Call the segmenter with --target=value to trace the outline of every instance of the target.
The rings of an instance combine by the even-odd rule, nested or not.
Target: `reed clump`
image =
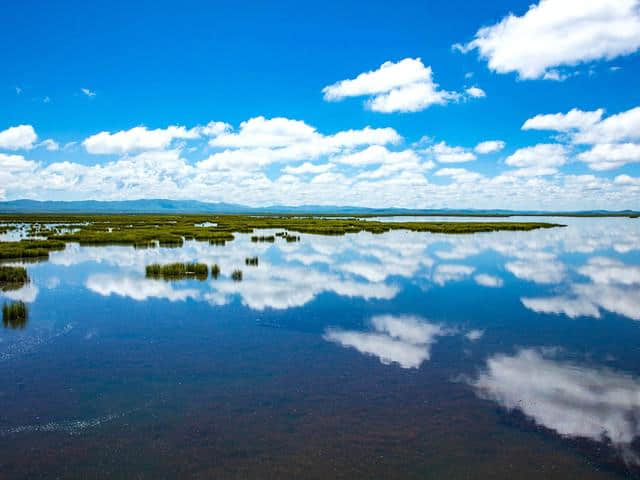
[[[267,242],[271,243],[275,242],[275,236],[271,235],[267,236],[253,236],[251,237],[251,241],[255,243],[260,242]]]
[[[238,282],[242,281],[243,277],[243,273],[241,270],[237,269],[233,271],[231,275],[232,280]]]
[[[259,262],[259,260],[257,256],[253,257],[249,257],[245,258],[245,264],[248,266],[258,266]]]
[[[5,291],[18,289],[25,285],[29,280],[26,269],[19,266],[15,267],[11,266],[0,266],[0,290]]]
[[[26,326],[28,319],[28,307],[23,301],[16,301],[18,302],[4,303],[2,308],[3,324],[4,328],[18,329],[22,329]]]
[[[166,280],[174,280],[188,278],[195,278],[201,280],[205,280],[208,276],[208,267],[206,264],[198,263],[173,263],[164,265],[156,264],[151,264],[146,266],[145,271],[147,278],[158,278]]]
[[[213,279],[217,279],[219,277],[220,273],[220,268],[217,264],[213,264],[211,267],[211,275]]]

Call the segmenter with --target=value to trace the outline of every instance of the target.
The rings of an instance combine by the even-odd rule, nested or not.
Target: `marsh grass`
[[[245,258],[245,264],[248,266],[258,266],[259,262],[259,260],[257,256],[253,257],[249,257]]]
[[[43,236],[47,236],[46,240],[23,240],[19,242],[0,242],[0,259],[47,258],[50,251],[65,249],[65,242],[76,242],[82,245],[130,245],[136,248],[173,247],[182,246],[185,240],[207,241],[212,245],[224,245],[235,238],[234,233],[254,233],[255,229],[278,229],[275,235],[253,235],[250,240],[258,242],[273,242],[277,236],[289,242],[301,241],[298,234],[339,235],[362,232],[377,234],[395,230],[404,230],[439,233],[458,233],[463,234],[481,232],[527,230],[562,226],[557,224],[537,222],[488,222],[484,221],[460,222],[389,222],[350,217],[324,217],[284,215],[66,215],[47,215],[0,215],[0,223],[4,225],[21,224],[30,225],[28,232]],[[73,230],[50,227],[46,224],[73,225]],[[215,223],[216,227],[202,227],[194,225],[203,222]]]
[[[4,303],[2,308],[3,324],[4,328],[18,329],[22,329],[26,326],[28,318],[28,308],[24,302],[20,301],[9,303],[11,304]]]
[[[23,240],[12,242],[0,242],[0,259],[19,259],[42,258],[48,258],[50,251],[64,250],[65,246],[65,242],[58,240],[31,240],[23,239]]]
[[[0,290],[5,291],[18,289],[25,285],[29,280],[26,269],[24,267],[0,266]]]
[[[231,275],[232,280],[238,282],[242,281],[243,277],[243,273],[241,270],[237,269],[233,271]]]
[[[198,263],[174,263],[165,265],[155,264],[147,265],[145,269],[146,277],[149,278],[168,280],[175,280],[187,278],[195,278],[199,280],[205,280],[208,276],[208,267],[206,264]]]
[[[213,279],[217,279],[219,277],[220,273],[220,268],[217,264],[213,264],[211,267],[211,276]]]

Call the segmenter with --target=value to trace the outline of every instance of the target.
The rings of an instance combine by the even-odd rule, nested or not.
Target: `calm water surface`
[[[252,243],[246,234],[223,247],[189,241],[181,248],[81,247],[72,243],[43,263],[26,264],[32,282],[20,290],[0,292],[3,301],[24,300],[29,306],[29,320],[23,329],[2,328],[0,337],[0,478],[496,478],[640,478],[640,220],[621,218],[561,218],[568,227],[545,230],[464,235],[396,232],[329,237],[301,234],[301,242]],[[217,263],[223,271],[219,279],[168,281],[145,279],[145,264],[181,261]],[[245,273],[242,282],[233,282],[229,274],[238,267]],[[259,266],[245,266],[245,257],[259,256]]]

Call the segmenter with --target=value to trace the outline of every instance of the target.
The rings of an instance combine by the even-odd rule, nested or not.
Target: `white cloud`
[[[315,128],[302,121],[278,117],[270,119],[261,116],[242,122],[238,133],[225,133],[213,139],[209,142],[211,146],[239,148],[264,147],[268,148],[288,146],[292,144],[308,142],[316,140],[320,137]]]
[[[621,175],[615,176],[614,183],[622,185],[627,185],[640,186],[640,177],[632,177],[628,175],[625,174]]]
[[[459,98],[459,94],[439,89],[438,84],[433,81],[432,70],[430,66],[425,67],[420,58],[406,58],[396,63],[388,61],[382,64],[379,69],[359,74],[356,78],[340,81],[323,89],[324,98],[328,101],[340,101],[347,97],[370,96],[365,106],[374,111],[387,113],[396,112],[414,112],[423,110],[434,104],[444,104]]]
[[[29,149],[33,148],[34,144],[37,140],[37,136],[34,129],[31,125],[18,125],[20,126],[11,127],[0,132],[0,148],[10,150]]]
[[[41,146],[46,148],[46,150],[51,151],[56,151],[60,149],[60,147],[58,143],[52,139],[46,139],[41,142],[40,142],[38,146]]]
[[[608,60],[633,53],[640,47],[640,11],[637,0],[591,0],[587,2],[580,0],[541,0],[537,5],[533,5],[521,16],[510,14],[494,25],[480,28],[472,41],[464,45],[456,44],[455,48],[464,52],[477,49],[481,57],[487,60],[490,69],[499,73],[516,72],[523,79],[547,78],[560,80],[562,75],[554,67],[567,67],[598,60]]]
[[[540,176],[549,175],[557,173],[557,168],[565,164],[567,160],[567,150],[565,146],[560,144],[538,144],[538,145],[518,149],[511,155],[506,158],[505,163],[510,166],[514,167],[518,167],[518,170],[510,172],[511,174],[525,176]]]
[[[470,87],[465,90],[468,95],[474,98],[482,98],[486,97],[486,92],[480,88],[476,86],[471,86],[473,87]]]
[[[607,117],[606,119],[584,128],[573,136],[573,142],[581,144],[614,143],[629,140],[635,140],[640,139],[640,107],[636,107],[629,110]]]
[[[306,162],[296,167],[286,166],[283,170],[283,172],[293,175],[314,174],[322,173],[326,172],[334,167],[334,165],[330,163],[320,164],[313,164],[309,162]]]
[[[426,149],[424,151],[433,154],[436,160],[441,163],[461,163],[475,160],[477,158],[475,154],[468,149],[458,146],[449,146],[443,141],[442,141]]]
[[[419,157],[411,150],[407,150],[395,152],[389,151],[386,147],[379,145],[372,145],[363,150],[353,153],[332,157],[332,161],[343,164],[357,166],[386,163],[415,162],[419,161]]]
[[[5,173],[14,172],[29,171],[34,170],[38,165],[34,162],[26,159],[20,155],[8,155],[0,152],[0,170]]]
[[[521,130],[550,130],[564,132],[576,129],[583,130],[599,122],[604,112],[603,108],[592,111],[584,111],[574,108],[565,114],[561,113],[538,115],[525,121]]]
[[[500,140],[491,140],[485,141],[479,143],[475,146],[474,151],[479,154],[487,154],[497,152],[502,150],[505,146],[505,142]]]
[[[589,167],[594,170],[609,170],[617,168],[627,164],[640,162],[640,144],[631,143],[613,144],[605,144],[594,145],[590,150],[581,153],[576,157],[580,160],[587,163]]]
[[[164,129],[160,128],[151,130],[143,126],[139,126],[133,128],[112,133],[104,131],[86,138],[82,143],[86,150],[92,154],[123,154],[148,150],[161,150],[169,147],[172,141],[176,139],[194,139],[200,136],[199,128],[187,129],[183,126],[170,126]]]
[[[89,97],[93,97],[96,96],[96,93],[87,88],[81,88],[81,92],[85,95]]]

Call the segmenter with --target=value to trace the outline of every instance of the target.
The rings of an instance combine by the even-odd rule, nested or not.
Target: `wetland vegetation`
[[[459,222],[413,222],[389,222],[348,217],[326,217],[279,215],[266,216],[244,215],[77,215],[40,214],[36,215],[1,215],[0,220],[5,230],[28,224],[27,237],[19,241],[0,242],[0,259],[47,259],[49,251],[62,250],[67,242],[75,242],[81,245],[131,245],[137,248],[170,247],[181,247],[185,240],[207,241],[213,245],[222,245],[234,240],[234,233],[253,233],[258,229],[273,229],[281,230],[274,235],[253,235],[252,242],[273,242],[277,236],[289,242],[300,241],[300,234],[339,235],[362,232],[377,234],[395,230],[406,230],[420,232],[465,234],[470,233],[500,231],[529,230],[562,226],[554,223],[538,222],[493,222],[481,221]]]
[[[146,277],[149,278],[169,280],[174,280],[188,278],[195,278],[199,280],[207,280],[209,270],[207,265],[202,263],[172,263],[167,265],[151,264],[146,266]]]
[[[0,290],[3,291],[19,289],[26,284],[29,280],[26,269],[24,267],[16,266],[8,266],[0,265]]]

